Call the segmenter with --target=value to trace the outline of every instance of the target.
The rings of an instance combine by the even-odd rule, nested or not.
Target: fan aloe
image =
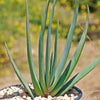
[[[74,76],[73,78],[68,81],[68,80],[76,65],[78,61],[82,51],[85,41],[87,33],[88,27],[89,13],[89,9],[87,6],[87,17],[85,27],[79,43],[76,50],[65,70],[63,70],[65,65],[68,58],[69,52],[71,46],[72,38],[74,33],[75,27],[76,22],[78,13],[78,0],[75,0],[75,9],[73,19],[69,32],[65,46],[63,53],[57,67],[57,46],[58,30],[59,22],[58,22],[56,30],[55,41],[54,49],[54,53],[52,52],[50,56],[51,38],[51,28],[52,20],[54,12],[54,8],[56,3],[56,0],[54,0],[50,18],[48,28],[47,38],[46,53],[46,63],[45,65],[44,63],[44,49],[43,51],[44,45],[43,47],[44,39],[44,35],[46,23],[47,16],[50,0],[47,0],[46,6],[45,9],[44,16],[41,28],[39,42],[39,79],[38,81],[37,75],[35,69],[34,63],[32,55],[31,46],[30,34],[29,29],[29,19],[28,4],[27,0],[26,1],[26,10],[27,14],[26,23],[27,44],[27,51],[29,66],[31,77],[34,88],[35,91],[32,91],[22,76],[13,60],[13,59],[10,54],[8,49],[7,44],[5,44],[7,51],[8,55],[10,59],[14,69],[19,79],[25,88],[29,95],[33,98],[36,96],[40,96],[39,95],[47,97],[49,95],[54,96],[63,95],[70,89],[81,79],[91,71],[96,65],[100,63],[100,57],[98,58],[93,62],[81,71]],[[45,68],[44,69],[44,64],[45,66]]]

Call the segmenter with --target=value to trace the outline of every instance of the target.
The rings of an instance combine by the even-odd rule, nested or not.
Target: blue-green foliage
[[[44,35],[46,24],[47,15],[48,11],[50,0],[47,0],[46,8],[45,9],[44,16],[41,28],[40,36],[39,41],[39,81],[38,79],[35,71],[35,67],[32,55],[31,46],[30,36],[29,27],[29,19],[28,4],[27,0],[26,1],[26,8],[27,12],[26,25],[27,46],[27,53],[29,65],[30,72],[33,85],[35,93],[35,95],[34,94],[32,90],[31,90],[26,82],[20,73],[11,56],[8,50],[7,44],[6,46],[7,52],[8,54],[14,69],[19,79],[22,83],[24,86],[26,90],[33,99],[34,97],[35,96],[39,96],[39,95],[47,97],[49,95],[55,96],[62,95],[68,91],[70,89],[81,79],[86,75],[93,69],[94,69],[96,65],[100,63],[100,57],[98,58],[93,62],[81,71],[74,76],[73,78],[68,81],[68,80],[76,65],[78,61],[80,56],[86,39],[88,27],[89,17],[89,9],[87,6],[87,17],[85,27],[82,35],[78,46],[68,65],[64,70],[65,65],[68,58],[69,53],[72,41],[73,33],[74,35],[75,26],[77,18],[78,12],[78,0],[75,0],[75,9],[73,19],[69,32],[65,46],[62,56],[57,67],[57,48],[58,28],[59,22],[57,25],[55,38],[54,53],[52,51],[52,53],[50,52],[51,44],[51,30],[52,20],[54,13],[54,9],[56,2],[56,0],[54,0],[50,18],[48,28],[47,38],[46,53],[46,64],[44,64],[44,49],[43,51],[44,45]]]

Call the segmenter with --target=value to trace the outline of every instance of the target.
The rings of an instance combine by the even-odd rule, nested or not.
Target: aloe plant
[[[8,55],[10,59],[14,69],[19,79],[25,88],[29,95],[33,98],[40,95],[46,97],[49,95],[54,96],[64,95],[67,91],[71,89],[74,85],[86,75],[100,63],[100,57],[98,58],[93,62],[81,71],[74,76],[73,78],[68,81],[68,80],[76,65],[78,61],[80,56],[86,39],[88,27],[89,17],[89,9],[87,6],[87,15],[86,22],[83,33],[81,37],[80,41],[74,54],[69,62],[69,63],[65,69],[64,71],[64,69],[66,62],[68,58],[69,53],[72,41],[73,33],[74,35],[75,26],[77,18],[78,12],[78,0],[75,0],[75,9],[73,18],[72,22],[67,39],[63,53],[57,67],[57,45],[58,31],[59,21],[57,24],[55,39],[54,50],[54,54],[52,51],[52,53],[50,52],[51,44],[51,29],[52,21],[54,13],[55,3],[56,5],[56,0],[54,0],[50,18],[48,28],[47,36],[46,55],[46,64],[44,64],[44,49],[43,51],[44,45],[44,35],[46,23],[48,10],[50,0],[47,0],[46,6],[45,9],[44,16],[41,28],[39,42],[39,80],[37,77],[36,70],[35,72],[35,67],[32,55],[31,46],[30,34],[29,29],[29,19],[28,4],[27,0],[26,1],[26,10],[27,14],[26,23],[27,48],[27,52],[29,67],[32,81],[34,89],[34,91],[31,90],[27,83],[22,76],[13,60],[12,56],[10,54],[8,49],[7,44],[5,44],[7,51]]]

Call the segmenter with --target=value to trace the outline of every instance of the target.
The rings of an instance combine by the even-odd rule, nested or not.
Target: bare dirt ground
[[[84,78],[79,82],[75,85],[75,86],[79,87],[82,91],[83,92],[83,96],[82,96],[81,100],[100,100],[100,63],[95,69]],[[100,57],[100,39],[94,42],[92,41],[87,42],[89,41],[86,42],[82,53],[78,63],[72,75],[72,76],[81,70],[93,61],[98,57]],[[15,74],[16,73],[12,73],[11,75],[6,77],[0,78],[0,89],[1,89],[10,85],[16,84],[21,82],[18,81],[18,79]],[[61,49],[58,49],[58,52],[62,53],[64,47],[65,41],[66,40],[63,40],[59,42],[58,40],[58,42],[59,46],[57,47]],[[30,73],[23,73],[23,75],[27,82],[30,82],[31,80],[29,74]],[[71,57],[76,48],[77,43],[76,45],[74,44],[71,49],[69,58]]]

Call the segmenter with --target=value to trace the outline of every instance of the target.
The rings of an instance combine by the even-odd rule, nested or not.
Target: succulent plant
[[[7,44],[5,44],[7,51],[8,55],[10,59],[14,69],[19,79],[25,88],[29,95],[33,98],[36,96],[42,96],[47,97],[48,95],[55,96],[63,95],[69,90],[81,79],[91,71],[96,65],[100,63],[100,57],[98,58],[93,62],[81,71],[74,76],[74,77],[69,80],[68,80],[76,65],[78,61],[82,51],[86,38],[88,28],[89,16],[89,9],[87,6],[87,17],[86,22],[83,33],[81,37],[80,41],[74,54],[69,62],[69,63],[65,69],[64,71],[64,69],[66,62],[67,61],[71,45],[72,39],[74,33],[75,27],[76,22],[78,13],[78,0],[75,0],[75,9],[73,18],[72,22],[67,39],[63,53],[57,67],[57,46],[58,30],[59,22],[58,22],[56,30],[55,40],[54,49],[54,54],[52,51],[52,53],[50,52],[51,42],[51,26],[54,13],[54,9],[56,2],[56,0],[54,0],[50,18],[48,27],[47,38],[46,51],[46,55],[45,59],[46,64],[44,64],[44,49],[43,51],[44,45],[44,35],[46,23],[47,16],[50,0],[47,0],[42,24],[40,33],[39,44],[39,80],[36,73],[36,72],[34,63],[32,55],[31,46],[30,34],[29,29],[29,19],[28,4],[27,0],[26,1],[26,8],[27,12],[26,25],[27,43],[27,51],[29,67],[32,81],[34,89],[34,91],[31,90],[27,83],[22,76],[13,60],[12,56],[10,54],[8,49]]]

